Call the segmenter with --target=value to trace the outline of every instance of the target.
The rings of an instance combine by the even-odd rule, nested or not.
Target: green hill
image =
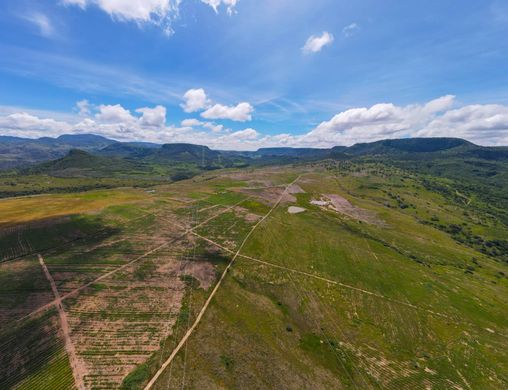
[[[347,154],[354,155],[368,155],[407,153],[427,153],[447,151],[461,147],[464,149],[477,147],[475,145],[465,140],[454,138],[409,138],[407,139],[391,139],[378,141],[370,143],[362,143],[356,144],[346,150]]]
[[[107,157],[97,156],[81,150],[75,149],[71,149],[67,155],[61,158],[29,168],[22,172],[32,174],[38,174],[43,173],[58,177],[84,177],[91,176],[95,177],[116,176],[125,173],[132,173],[140,169],[140,165],[118,157]]]

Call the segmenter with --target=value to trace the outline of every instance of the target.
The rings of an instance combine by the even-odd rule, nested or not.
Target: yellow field
[[[100,210],[106,207],[114,205],[136,202],[145,199],[147,195],[143,190],[131,189],[117,189],[113,190],[100,190],[87,192],[67,194],[32,196],[27,197],[6,199],[0,201],[0,225],[14,224],[48,218],[76,214],[87,213]]]

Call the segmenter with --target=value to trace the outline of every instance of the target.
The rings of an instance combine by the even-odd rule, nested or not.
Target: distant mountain
[[[221,167],[223,162],[222,156],[220,152],[213,150],[206,146],[183,143],[176,143],[174,144],[165,144],[159,149],[154,150],[150,155],[146,157],[147,161],[162,163],[186,163],[204,167]]]
[[[19,137],[7,136],[0,136],[0,143],[9,144],[18,143],[26,141],[27,139]]]
[[[81,135],[63,135],[57,138],[46,137],[37,139],[29,139],[6,136],[0,136],[0,169],[23,167],[61,158],[73,149],[78,149],[100,157],[115,157],[153,164],[162,164],[166,166],[173,164],[189,164],[201,169],[213,169],[236,166],[286,164],[303,161],[311,161],[328,158],[337,159],[349,159],[369,157],[424,161],[453,156],[462,158],[492,160],[508,160],[508,147],[483,147],[458,138],[422,138],[390,139],[367,143],[359,143],[350,147],[336,146],[330,149],[277,147],[260,149],[256,151],[221,151],[213,150],[206,146],[184,143],[166,144],[162,145],[144,142],[118,142],[101,136],[90,134]]]
[[[52,161],[47,162],[31,167],[26,168],[21,172],[29,174],[34,174],[43,173],[58,177],[89,177],[112,176],[116,176],[117,174],[128,173],[139,170],[139,166],[125,159],[117,157],[104,157],[91,154],[85,151],[75,149],[71,149],[66,156]]]
[[[88,134],[81,134],[79,135],[63,135],[57,138],[45,137],[37,139],[3,136],[0,137],[0,169],[20,167],[27,166],[42,162],[59,158],[65,156],[72,148],[78,148],[82,150],[93,151],[101,149],[117,142],[98,135]]]
[[[107,157],[97,156],[78,149],[71,149],[67,155],[61,158],[34,166],[25,169],[25,173],[43,173],[61,177],[98,176],[111,175],[137,169],[136,165],[124,159],[116,157]]]
[[[386,154],[409,153],[428,153],[444,151],[460,147],[464,148],[469,147],[477,147],[477,146],[465,140],[454,138],[410,138],[406,139],[390,139],[378,141],[370,143],[358,143],[342,151],[349,155],[373,155]]]
[[[253,153],[257,156],[279,156],[302,157],[322,157],[326,156],[330,153],[330,149],[308,148],[302,148],[280,147],[273,147],[271,148],[261,148]]]
[[[127,158],[141,158],[149,156],[154,154],[155,150],[160,149],[161,145],[146,143],[119,143],[119,142],[110,145],[102,149],[97,152],[98,155],[107,156],[115,156]]]
[[[109,139],[102,136],[91,134],[84,134],[80,135],[62,135],[55,139],[60,144],[74,146],[82,149],[85,148],[101,149],[117,142]]]
[[[112,144],[96,152],[97,155],[106,156],[115,156],[134,159],[141,159],[156,163],[179,162],[199,164],[205,165],[218,162],[221,158],[221,153],[213,150],[206,146],[182,143],[168,144],[161,145],[148,143],[134,142],[130,143],[118,143]]]

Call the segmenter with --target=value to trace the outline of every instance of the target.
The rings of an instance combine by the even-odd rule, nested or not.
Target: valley
[[[485,196],[495,196],[496,191],[479,194],[465,181],[428,173],[426,169],[403,166],[393,155],[388,158],[334,159],[205,171],[185,180],[154,183],[141,187],[126,186],[81,191],[73,188],[76,177],[62,181],[73,191],[28,196],[6,197],[0,201],[1,229],[0,297],[1,347],[0,382],[4,388],[28,389],[59,388],[97,389],[238,388],[415,388],[498,389],[508,386],[507,262],[502,248],[508,235],[504,209],[488,207]],[[43,173],[29,174],[41,180]]]

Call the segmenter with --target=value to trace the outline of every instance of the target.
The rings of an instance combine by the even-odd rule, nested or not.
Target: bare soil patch
[[[256,189],[258,190],[250,189],[243,189],[240,191],[256,198],[263,203],[269,206],[274,206],[282,195],[281,203],[296,203],[296,197],[288,192],[284,192],[284,188],[280,187],[269,187],[271,188]]]
[[[293,184],[289,186],[287,190],[288,193],[291,194],[305,193],[305,192],[300,186],[296,184]]]
[[[306,211],[306,209],[304,208],[294,206],[290,206],[288,209],[288,213],[292,214],[296,214],[301,213]]]
[[[383,225],[383,223],[374,212],[352,205],[348,200],[337,194],[323,194],[320,199],[311,201],[312,204],[317,205],[323,208],[334,211],[360,221],[375,225]]]
[[[238,206],[234,208],[235,214],[243,218],[246,222],[251,223],[257,222],[261,217],[259,215],[251,213],[246,209],[242,207]]]
[[[186,261],[182,263],[180,271],[180,275],[188,275],[193,277],[199,281],[200,287],[206,290],[211,287],[215,279],[215,267],[210,262],[197,260],[195,261]]]

